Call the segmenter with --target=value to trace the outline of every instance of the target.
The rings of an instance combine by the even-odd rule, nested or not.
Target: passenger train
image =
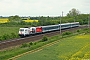
[[[66,23],[54,25],[43,26],[33,27],[20,28],[19,31],[19,36],[22,37],[26,36],[33,35],[40,33],[50,32],[53,31],[60,30],[60,28],[61,27],[61,29],[64,29],[78,27],[79,26],[79,22],[75,22],[71,23]],[[61,25],[61,26],[60,26],[60,25]]]

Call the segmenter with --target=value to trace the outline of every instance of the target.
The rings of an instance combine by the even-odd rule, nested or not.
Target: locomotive
[[[50,32],[53,31],[60,30],[60,26],[61,24],[61,29],[64,29],[78,27],[79,26],[79,22],[73,22],[71,23],[66,23],[54,25],[43,26],[33,27],[29,27],[21,28],[19,29],[19,33],[18,33],[20,37],[29,36],[30,35],[34,35],[40,33]]]

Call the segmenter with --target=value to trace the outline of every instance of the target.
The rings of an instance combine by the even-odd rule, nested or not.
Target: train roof
[[[27,28],[19,28],[22,29],[29,29]]]
[[[39,27],[46,27],[55,26],[59,26],[59,24],[55,25],[53,25],[41,26]]]
[[[61,24],[58,25],[65,25],[70,24],[72,23],[63,23]]]
[[[73,24],[80,23],[78,22],[73,22],[71,23],[62,23],[61,25],[64,25]],[[61,24],[55,24],[57,25],[53,25],[41,26],[37,26],[40,27],[47,27],[54,26],[58,26]]]
[[[74,22],[70,23],[62,23],[61,25],[73,24],[80,23],[78,22]],[[59,25],[60,25],[60,24],[59,23]]]
[[[36,26],[40,28],[41,27],[49,27],[62,25],[74,24],[78,23],[80,22],[74,22],[70,23],[65,23],[53,25],[41,26]],[[31,28],[37,28],[35,27],[28,27]],[[19,28],[22,29],[28,29],[26,28]]]
[[[78,22],[72,22],[74,23],[70,23],[73,24],[80,23]]]

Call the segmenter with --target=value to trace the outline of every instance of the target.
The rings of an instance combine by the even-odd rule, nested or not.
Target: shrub
[[[63,31],[62,36],[73,34],[71,32],[67,31],[68,32],[64,32]]]
[[[23,43],[21,47],[21,48],[28,47],[28,44],[24,43]]]
[[[9,39],[18,37],[18,36],[14,34],[16,33],[11,33],[9,36],[9,34],[5,34],[1,36],[0,37],[0,41],[4,40],[8,40]]]
[[[14,38],[16,37],[15,33],[11,33],[11,37]]]
[[[5,40],[10,39],[10,36],[7,34],[5,34],[2,36],[2,40]]]
[[[80,28],[79,30],[76,31],[79,32],[80,32]]]
[[[48,40],[49,39],[45,36],[44,35],[41,41],[43,42]]]
[[[0,36],[0,41],[2,41],[2,36]]]
[[[33,45],[33,42],[28,43],[31,45]]]
[[[34,42],[34,46],[35,45],[38,43]]]

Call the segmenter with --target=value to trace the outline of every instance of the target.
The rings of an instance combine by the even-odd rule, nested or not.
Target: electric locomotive
[[[79,22],[74,22],[72,23],[66,23],[54,25],[43,26],[35,27],[31,27],[27,28],[29,27],[25,28],[20,28],[19,31],[19,36],[22,37],[36,34],[41,33],[49,32],[53,31],[60,30],[60,26],[61,24],[61,29],[64,29],[78,27],[79,26]]]

